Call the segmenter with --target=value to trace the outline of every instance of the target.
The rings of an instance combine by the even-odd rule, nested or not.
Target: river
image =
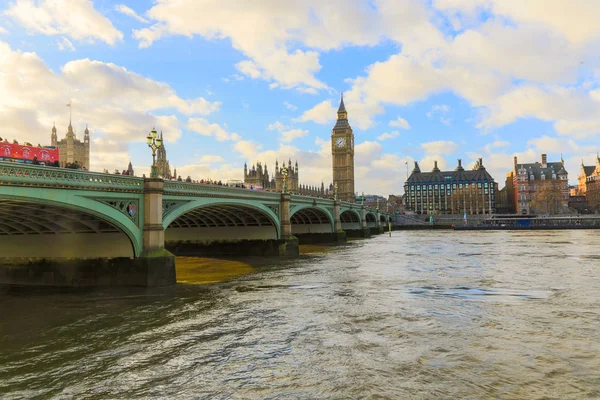
[[[0,292],[0,398],[79,399],[370,399],[577,399],[600,398],[600,235],[594,230],[567,231],[399,231],[335,247],[309,248],[310,253],[293,260],[261,259],[202,261],[194,270],[194,259],[181,261],[180,283],[172,288],[147,289],[47,290],[4,290]]]

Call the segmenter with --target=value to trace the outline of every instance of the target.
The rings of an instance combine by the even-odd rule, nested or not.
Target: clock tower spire
[[[354,181],[354,135],[347,118],[347,113],[343,99],[343,92],[337,114],[337,120],[332,132],[331,138],[332,142],[332,156],[333,182],[338,188],[338,198],[343,201],[355,202]]]

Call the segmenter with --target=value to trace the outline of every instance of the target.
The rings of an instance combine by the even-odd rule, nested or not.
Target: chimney
[[[541,162],[544,167],[547,163],[547,156],[546,154],[542,154],[541,157]]]
[[[458,167],[461,168],[462,168],[462,160],[460,159],[458,159]]]
[[[516,175],[517,169],[518,160],[517,162],[517,156],[514,156],[513,160],[514,162],[514,172]]]

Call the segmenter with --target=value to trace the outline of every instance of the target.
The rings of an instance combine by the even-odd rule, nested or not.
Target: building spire
[[[340,114],[345,114],[347,113],[345,107],[343,97],[343,91],[341,94],[341,99],[339,107],[337,113],[339,118]]]

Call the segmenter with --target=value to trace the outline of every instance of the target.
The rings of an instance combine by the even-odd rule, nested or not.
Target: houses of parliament
[[[338,200],[354,202],[356,195],[354,189],[354,136],[353,131],[348,121],[348,116],[342,95],[337,113],[337,120],[331,134],[332,162],[332,170],[333,182],[326,187],[322,181],[321,186],[308,186],[299,184],[299,170],[297,161],[293,167],[291,160],[288,161],[287,172],[287,189],[293,193],[323,196],[331,196],[336,185]],[[244,166],[244,183],[249,186],[259,186],[264,189],[268,190],[283,191],[283,170],[285,163],[280,164],[276,162],[274,176],[270,176],[266,165],[259,162],[249,169],[247,163]]]

